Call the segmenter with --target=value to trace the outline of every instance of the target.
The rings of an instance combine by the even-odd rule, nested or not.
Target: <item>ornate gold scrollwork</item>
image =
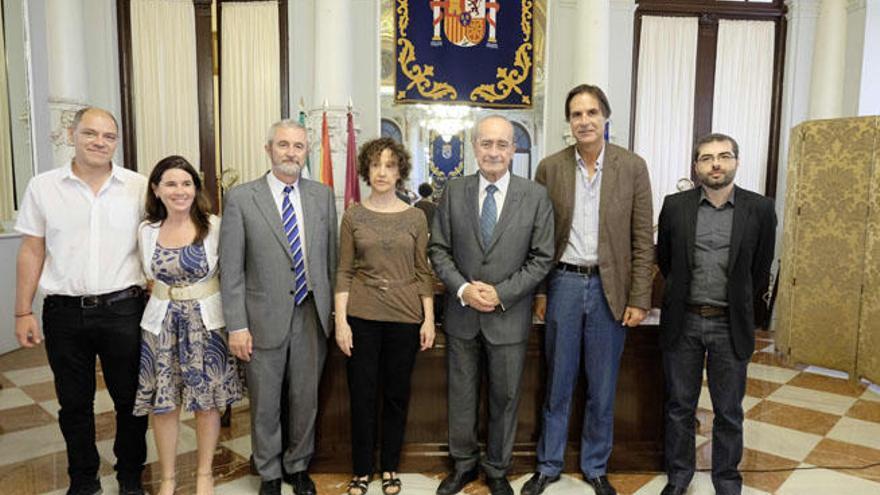
[[[476,101],[480,99],[490,103],[505,99],[514,91],[518,94],[522,96],[522,103],[527,105],[531,103],[529,95],[524,95],[520,86],[529,76],[529,72],[532,64],[530,55],[531,43],[524,43],[517,50],[514,65],[518,69],[503,67],[498,67],[496,74],[498,81],[494,84],[483,84],[478,86],[470,93],[470,101]]]
[[[457,98],[457,91],[449,83],[430,80],[434,75],[434,66],[430,65],[423,65],[413,64],[410,68],[410,64],[415,61],[415,51],[414,47],[410,41],[404,38],[399,38],[397,42],[399,46],[403,47],[398,57],[398,66],[403,73],[410,81],[404,90],[398,92],[398,99],[404,99],[407,92],[415,86],[419,93],[424,97],[436,100],[442,99],[448,97],[453,100]]]
[[[401,36],[406,36],[406,28],[408,27],[409,17],[408,8],[408,4],[407,0],[397,0],[398,27],[398,30]]]

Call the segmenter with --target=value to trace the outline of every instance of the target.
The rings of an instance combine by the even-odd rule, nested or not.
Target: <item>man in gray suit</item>
[[[501,116],[489,116],[478,122],[473,133],[473,146],[480,173],[449,182],[434,216],[429,252],[436,273],[447,287],[448,295],[443,328],[446,332],[449,397],[456,397],[455,406],[449,401],[449,448],[455,470],[444,479],[437,490],[437,495],[450,495],[458,492],[469,482],[477,478],[480,457],[477,434],[480,382],[480,357],[483,350],[487,357],[489,416],[487,448],[482,464],[492,495],[513,494],[505,475],[510,465],[516,428],[520,384],[531,318],[532,293],[551,268],[554,247],[552,206],[545,189],[532,181],[512,175],[509,169],[515,149],[512,124]]]
[[[221,231],[221,285],[230,350],[245,363],[251,406],[253,462],[261,478],[260,495],[280,494],[282,471],[292,474],[290,480],[296,495],[314,495],[316,490],[307,470],[314,448],[314,436],[319,384],[325,358],[332,295],[331,280],[335,279],[337,218],[333,193],[330,188],[299,176],[307,154],[307,134],[305,128],[290,119],[271,125],[265,149],[272,162],[272,171],[264,176],[235,188],[227,195]],[[281,428],[282,387],[286,379],[287,386],[289,446],[283,451]]]

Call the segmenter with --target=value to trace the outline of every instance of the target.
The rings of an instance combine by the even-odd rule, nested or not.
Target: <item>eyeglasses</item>
[[[732,153],[728,152],[724,152],[717,155],[713,155],[709,154],[701,155],[697,158],[697,163],[703,165],[707,165],[714,164],[716,161],[723,164],[728,164],[736,160],[738,158]]]

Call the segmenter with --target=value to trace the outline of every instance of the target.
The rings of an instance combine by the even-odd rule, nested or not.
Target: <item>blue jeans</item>
[[[614,407],[618,370],[626,336],[626,328],[613,317],[607,302],[599,276],[587,276],[554,269],[549,280],[545,338],[547,366],[547,383],[543,414],[542,434],[537,447],[538,471],[549,476],[557,476],[563,469],[573,388],[580,372],[580,355],[583,348],[584,368],[587,379],[586,403],[581,440],[580,467],[585,476],[593,478],[606,474],[608,460],[612,449],[613,437]]]
[[[742,456],[743,446],[743,416],[742,401],[745,393],[748,359],[742,360],[737,357],[733,349],[727,316],[705,318],[688,312],[685,318],[685,327],[679,340],[673,349],[663,352],[663,363],[667,387],[665,448],[666,467],[669,482],[681,487],[687,487],[695,472],[695,414],[702,385],[702,371],[705,362],[709,390],[714,412],[712,439],[712,480],[717,494],[741,494],[742,478],[737,468]]]

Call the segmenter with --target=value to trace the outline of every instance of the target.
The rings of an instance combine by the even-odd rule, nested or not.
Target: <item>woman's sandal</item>
[[[211,471],[207,472],[196,472],[197,487],[199,478],[206,478],[210,481],[210,485],[212,489],[213,487],[213,473],[214,472]]]
[[[159,490],[161,491],[161,484],[167,482],[172,484],[172,492],[173,494],[176,490],[176,479],[175,475],[170,477],[160,479],[160,485],[158,489]],[[155,493],[159,493],[158,491]]]
[[[401,492],[402,486],[401,480],[394,473],[390,472],[382,472],[382,490],[385,495],[397,495]]]
[[[370,483],[369,477],[365,478],[353,477],[349,483],[347,489],[347,495],[366,495],[368,489],[369,481]]]

